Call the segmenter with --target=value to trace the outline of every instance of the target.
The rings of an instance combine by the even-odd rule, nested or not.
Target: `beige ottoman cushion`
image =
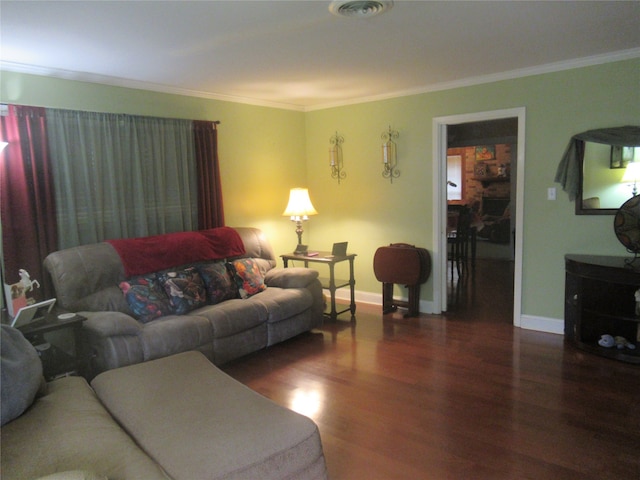
[[[38,480],[110,480],[105,476],[98,475],[93,472],[78,470],[69,471],[56,473],[39,478]]]
[[[309,419],[276,404],[239,383],[215,367],[200,352],[187,352],[156,360],[105,372],[95,378],[91,384],[106,407],[138,444],[176,480],[215,479],[326,479],[326,468],[317,426]]]
[[[113,480],[167,479],[164,471],[145,454],[111,417],[82,377],[68,377],[56,380],[48,384],[48,392],[45,396],[38,398],[25,414],[2,427],[1,432],[1,476],[3,480],[25,480],[72,470],[85,470]]]

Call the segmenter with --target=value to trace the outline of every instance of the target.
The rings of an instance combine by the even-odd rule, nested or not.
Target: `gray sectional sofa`
[[[2,415],[0,465],[3,480],[39,479],[44,480],[234,480],[257,479],[265,480],[296,479],[322,480],[328,477],[318,428],[312,420],[273,403],[223,373],[199,352],[186,352],[151,361],[107,371],[94,378],[90,386],[84,378],[75,376],[60,378],[47,384],[42,383],[42,368],[36,350],[17,329],[2,324],[1,335]]]
[[[202,232],[209,244],[202,244],[199,238],[183,237],[190,242],[181,247],[182,233],[150,238],[157,240],[153,249],[165,268],[158,272],[145,272],[141,266],[133,277],[125,255],[117,249],[118,245],[106,242],[76,247],[52,253],[45,260],[44,264],[54,288],[58,307],[87,317],[82,327],[83,374],[88,380],[103,371],[156,359],[182,352],[194,350],[202,352],[209,360],[218,365],[280,342],[322,325],[324,302],[317,271],[304,268],[277,268],[275,255],[263,232],[255,228],[224,228]],[[178,284],[187,270],[201,272],[200,278],[206,277],[206,268],[223,264],[231,267],[232,262],[249,259],[264,283],[257,291],[246,293],[240,281],[236,294],[219,296],[215,286],[205,285],[207,299]],[[226,234],[230,233],[241,239],[241,251],[230,249],[234,256],[222,258],[197,258],[198,248],[214,243],[219,255],[224,255],[224,241],[214,235],[221,231]],[[144,304],[142,312],[130,300],[138,295],[130,294],[149,278],[160,285],[153,295],[164,304],[170,304],[166,312],[154,305]],[[143,247],[128,256],[143,260],[149,260]],[[230,277],[235,283],[240,272],[230,267]],[[191,303],[185,309],[182,303],[188,296]],[[175,297],[170,296],[177,287],[178,292]],[[184,258],[192,260],[184,265]]]

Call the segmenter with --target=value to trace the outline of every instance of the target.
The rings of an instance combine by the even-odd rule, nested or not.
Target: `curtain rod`
[[[42,107],[46,109],[48,108],[60,110],[73,111],[83,112],[88,113],[105,113],[109,114],[129,116],[133,117],[152,118],[161,118],[169,120],[189,120],[194,121],[194,119],[190,119],[165,117],[161,117],[145,115],[123,113],[107,112],[99,112],[83,110],[67,109],[51,107]],[[8,106],[11,105],[26,106],[30,105],[15,104],[5,103],[0,103],[0,116],[6,116],[8,113]],[[215,125],[220,125],[222,121],[218,120],[211,121],[211,123]],[[210,120],[202,120],[207,122]]]

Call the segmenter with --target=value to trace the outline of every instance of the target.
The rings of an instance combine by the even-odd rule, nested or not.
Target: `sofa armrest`
[[[277,267],[268,271],[265,276],[265,284],[269,287],[292,288],[304,288],[309,286],[313,281],[317,279],[319,275],[317,270],[302,267],[284,268]]]
[[[83,328],[90,330],[92,334],[100,338],[107,338],[112,336],[125,335],[138,335],[143,327],[137,320],[126,314],[119,312],[106,311],[98,312],[86,312],[78,312],[87,319],[83,324]]]
[[[141,338],[144,325],[128,315],[120,312],[78,312],[87,318],[82,327],[82,339],[81,352],[83,368],[83,376],[89,380],[100,372],[144,361],[144,355]]]

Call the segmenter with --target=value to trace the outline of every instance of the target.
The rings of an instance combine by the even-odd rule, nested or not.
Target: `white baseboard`
[[[556,334],[564,334],[564,320],[552,318],[527,315],[522,315],[520,327],[524,329],[532,330]],[[356,302],[382,306],[382,293],[365,292],[356,290],[355,295]],[[433,307],[433,302],[421,300],[419,309],[421,313],[431,314],[435,313]],[[349,302],[350,298],[350,293],[349,288],[336,289],[336,299]],[[399,298],[399,300],[407,301],[409,299],[403,298]]]
[[[538,331],[564,335],[564,320],[552,318],[527,315],[521,315],[521,328]]]
[[[382,306],[382,294],[380,293],[365,292],[356,290],[355,295],[356,302],[358,302]],[[433,302],[429,301],[420,300],[419,305],[419,310],[421,313],[432,314],[434,313]],[[348,287],[336,290],[336,299],[337,299],[349,302],[350,298],[350,291]],[[400,297],[394,297],[395,300],[408,301],[408,298]]]

